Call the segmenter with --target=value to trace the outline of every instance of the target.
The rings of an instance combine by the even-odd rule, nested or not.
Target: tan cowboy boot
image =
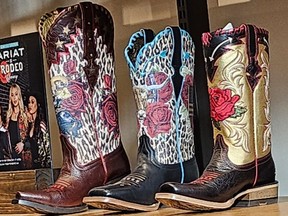
[[[275,178],[275,166],[271,154],[271,132],[269,86],[269,67],[268,32],[253,25],[244,24],[237,28],[225,30],[220,29],[212,33],[205,33],[202,38],[207,69],[212,124],[214,129],[214,151],[211,161],[200,178],[187,184],[169,183],[162,185],[161,192],[156,195],[157,200],[169,206],[193,210],[207,210],[226,209],[242,201],[249,201],[251,205],[255,205],[277,201],[278,187]]]

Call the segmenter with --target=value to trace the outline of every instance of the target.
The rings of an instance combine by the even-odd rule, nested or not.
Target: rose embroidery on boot
[[[68,60],[70,61],[65,62],[63,66],[64,72],[68,75],[73,75],[77,73],[76,68],[76,62],[72,60]]]
[[[192,88],[193,82],[193,80],[192,75],[186,75],[184,83],[183,88],[181,95],[182,99],[183,102],[186,107],[187,108],[188,108],[189,102],[189,89]]]
[[[114,132],[114,136],[117,137],[119,136],[118,116],[117,104],[116,93],[112,93],[105,97],[102,103],[101,107],[102,109],[101,118],[108,129],[108,131],[109,133]]]
[[[73,116],[77,117],[79,112],[85,112],[85,108],[84,110],[85,105],[85,101],[86,97],[85,98],[85,93],[83,90],[82,84],[78,82],[74,81],[70,81],[69,84],[67,88],[70,93],[70,97],[63,99],[61,103],[63,107],[66,111],[70,112]]]
[[[172,113],[170,109],[169,108],[168,104],[164,104],[163,102],[157,102],[148,105],[146,111],[146,117],[144,123],[144,124],[147,128],[147,132],[150,137],[153,138],[159,134],[162,133],[168,133],[171,127],[171,121]]]
[[[104,76],[104,88],[108,90],[111,90],[112,88],[112,80],[111,76],[110,76],[106,74]]]
[[[216,128],[220,130],[220,121],[223,121],[228,118],[231,117],[235,118],[240,116],[244,113],[246,112],[246,108],[238,106],[235,106],[236,102],[238,102],[241,96],[237,95],[233,95],[232,97],[232,91],[229,89],[211,88],[207,91],[209,91],[210,99],[210,106],[211,116],[213,123],[213,124]]]
[[[172,95],[173,88],[172,85],[171,81],[169,80],[162,88],[158,90],[159,96],[159,102],[167,102],[171,99]]]
[[[146,78],[146,82],[148,86],[155,85],[159,85],[164,84],[161,88],[150,91],[149,93],[150,98],[148,99],[152,98],[155,101],[164,102],[164,103],[169,101],[172,97],[173,87],[171,82],[167,75],[163,72],[154,72],[156,73],[152,73]],[[156,90],[156,96],[154,92],[154,91]]]

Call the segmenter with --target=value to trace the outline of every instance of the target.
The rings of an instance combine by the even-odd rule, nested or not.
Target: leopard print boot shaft
[[[244,24],[239,27],[228,30],[220,29],[212,33],[206,33],[202,36],[208,81],[208,90],[210,97],[211,118],[214,132],[214,149],[211,161],[200,178],[188,184],[168,183],[161,186],[161,193],[156,194],[156,199],[165,204],[173,207],[194,210],[216,210],[229,208],[235,204],[247,205],[245,201],[250,205],[260,205],[264,203],[272,203],[277,201],[278,186],[275,180],[275,166],[271,154],[271,131],[269,85],[269,59],[268,32],[253,25]]]
[[[92,189],[89,193],[90,197],[83,198],[85,202],[96,207],[121,210],[131,210],[150,211],[157,210],[160,204],[155,199],[155,194],[163,183],[169,181],[188,182],[198,177],[198,169],[194,154],[193,111],[192,90],[193,82],[194,60],[194,45],[191,38],[187,32],[177,27],[168,27],[155,36],[152,30],[144,29],[137,32],[132,35],[129,43],[125,50],[125,54],[130,70],[130,75],[137,106],[137,116],[139,129],[138,134],[138,156],[137,165],[134,171],[129,175],[114,184],[100,187]]]
[[[101,185],[126,175],[130,172],[129,163],[125,152],[122,146],[119,129],[115,78],[114,71],[114,51],[113,44],[114,36],[113,21],[111,15],[104,7],[88,2],[84,2],[70,7],[58,9],[43,16],[40,21],[39,28],[45,49],[51,82],[53,100],[60,132],[63,152],[63,164],[60,175],[56,183],[44,191],[24,192],[18,192],[16,196],[16,202],[33,208],[40,212],[61,214],[78,212],[86,210],[87,206],[81,201],[91,188]]]

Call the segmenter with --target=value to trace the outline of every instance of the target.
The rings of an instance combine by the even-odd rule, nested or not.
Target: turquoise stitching
[[[179,96],[176,102],[176,107],[175,111],[176,119],[175,118],[176,124],[176,141],[177,149],[179,160],[180,167],[181,171],[181,183],[185,182],[184,181],[185,175],[183,163],[183,158],[181,152],[181,143],[179,141],[180,137],[179,122],[179,108],[181,96],[179,94]],[[183,79],[180,92],[182,92],[183,88],[183,85],[184,79]],[[173,43],[175,43],[175,39],[173,34],[172,33]],[[182,60],[182,47],[181,49],[181,62]],[[179,73],[180,73],[182,66],[179,69]],[[184,32],[180,31],[181,35]],[[174,48],[173,46],[173,52],[171,53],[174,53]],[[181,38],[181,44],[182,42],[182,36]],[[175,74],[175,71],[174,72]]]

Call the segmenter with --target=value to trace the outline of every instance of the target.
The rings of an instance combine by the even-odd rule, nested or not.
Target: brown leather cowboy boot
[[[40,212],[62,214],[79,212],[87,209],[86,205],[81,202],[83,198],[92,187],[103,185],[130,173],[129,163],[121,142],[119,130],[114,69],[113,30],[113,22],[110,13],[102,6],[85,2],[70,7],[58,9],[43,16],[40,21],[39,28],[46,51],[55,109],[58,123],[61,134],[61,139],[63,150],[63,164],[60,175],[55,184],[45,190],[28,192],[18,192],[14,201],[16,203],[33,208]]]
[[[212,33],[205,33],[202,38],[204,49],[207,70],[210,99],[211,116],[214,132],[214,151],[211,161],[200,178],[188,184],[168,183],[162,185],[161,192],[156,195],[156,199],[165,204],[173,207],[194,210],[207,210],[226,209],[241,201],[249,201],[251,205],[276,202],[278,194],[278,187],[275,178],[275,168],[271,153],[271,132],[269,86],[269,65],[268,32],[253,25],[244,24],[237,28],[227,29],[220,29]]]
[[[125,54],[130,70],[130,75],[137,106],[137,116],[139,129],[138,136],[138,151],[137,166],[133,172],[116,183],[94,188],[89,193],[89,197],[85,197],[83,202],[93,206],[107,209],[128,210],[153,211],[158,209],[160,203],[155,200],[155,194],[163,183],[168,181],[189,182],[197,178],[199,174],[194,152],[194,142],[193,123],[192,119],[193,113],[192,89],[193,85],[194,59],[194,44],[189,34],[178,27],[167,27],[155,36],[152,30],[143,30],[138,31],[131,36],[130,41],[125,50]]]

